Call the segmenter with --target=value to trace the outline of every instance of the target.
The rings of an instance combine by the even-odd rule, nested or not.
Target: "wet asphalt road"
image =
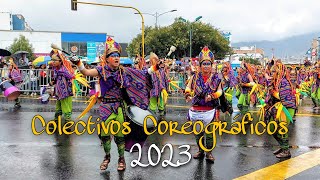
[[[162,153],[160,163],[153,167],[130,167],[131,161],[138,158],[138,153],[125,152],[127,167],[126,171],[120,173],[116,170],[117,164],[117,154],[116,145],[112,143],[111,160],[108,170],[101,172],[99,167],[104,155],[100,142],[96,134],[91,135],[85,134],[80,136],[74,135],[51,135],[43,134],[36,137],[31,130],[31,118],[38,112],[47,121],[52,119],[54,114],[54,101],[45,106],[40,104],[38,100],[22,99],[22,109],[14,110],[11,103],[1,98],[0,125],[0,179],[156,179],[232,179],[280,162],[271,152],[277,148],[277,142],[270,136],[266,134],[260,136],[254,135],[225,135],[217,138],[217,147],[212,151],[216,159],[214,164],[210,164],[203,160],[197,160],[193,159],[185,165],[175,168],[169,166],[165,168],[161,166],[162,160],[169,159],[170,153],[167,149]],[[305,100],[299,110],[296,122],[290,125],[290,141],[292,158],[320,148],[320,117],[315,116],[320,113],[313,111],[309,100]],[[160,149],[168,143],[173,145],[173,162],[185,162],[188,158],[183,155],[179,155],[179,146],[187,144],[192,146],[189,152],[192,154],[198,151],[193,135],[176,135],[170,136],[166,134],[161,136],[157,133],[148,137],[142,150],[142,162],[147,164],[148,147],[152,144],[156,144]],[[187,106],[180,97],[169,99],[166,121],[173,120],[181,124],[185,122],[185,116],[188,109],[182,106]],[[288,179],[320,179],[319,165],[294,176]],[[74,103],[75,112],[72,116],[76,117],[84,107],[81,103]],[[96,108],[90,112],[94,119],[98,116]],[[221,119],[232,122],[230,117],[222,115]],[[152,158],[155,162],[158,156],[153,149]],[[39,121],[35,126],[41,129]],[[87,120],[87,116],[82,119]]]

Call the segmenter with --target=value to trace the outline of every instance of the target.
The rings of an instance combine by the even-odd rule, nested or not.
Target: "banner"
[[[86,63],[90,64],[96,60],[96,51],[97,51],[96,47],[96,43],[94,42],[87,42],[87,54],[88,62]]]

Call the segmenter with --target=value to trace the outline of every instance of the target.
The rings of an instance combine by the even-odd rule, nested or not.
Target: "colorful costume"
[[[54,94],[57,100],[56,103],[55,117],[55,121],[57,121],[59,116],[63,114],[66,122],[71,121],[72,109],[72,95],[73,97],[72,88],[72,81],[74,77],[72,70],[67,68],[71,66],[70,62],[67,61],[62,53],[55,49],[51,51],[50,55],[53,60],[58,60],[62,61],[60,67],[53,67],[54,72],[53,83],[50,84],[52,85],[54,84]],[[65,64],[68,63],[68,65]]]
[[[267,105],[266,108],[266,115],[265,119],[267,122],[274,121],[278,123],[282,122],[286,122],[286,126],[288,127],[295,113],[296,105],[296,100],[293,88],[287,73],[286,72],[286,67],[280,63],[276,63],[273,67],[275,71],[273,80],[268,88],[268,92],[267,97],[265,101]],[[272,136],[276,139],[281,148],[274,152],[277,158],[291,157],[289,149],[289,141],[288,132],[283,135],[279,134],[279,131],[275,131],[277,132]],[[271,125],[271,131],[274,131],[275,126]]]
[[[318,107],[320,103],[320,73],[319,71],[320,67],[318,63],[315,67],[318,69],[313,73],[313,82],[311,92],[311,97],[314,104],[314,107]]]
[[[222,87],[226,95],[226,98],[231,105],[232,105],[232,100],[234,92],[234,90],[237,84],[238,84],[238,80],[235,78],[234,73],[230,66],[230,64],[225,64],[223,68],[222,69],[223,72],[222,73],[223,76],[222,81]]]
[[[19,89],[21,89],[21,86],[23,81],[20,71],[14,62],[13,59],[10,59],[10,64],[12,67],[13,68],[9,70],[9,74],[8,75],[9,79],[11,79],[11,84],[15,86]],[[20,108],[21,106],[19,99],[18,97],[16,100],[15,98],[15,103],[14,107],[16,108]]]
[[[221,70],[221,76],[219,73],[219,79],[221,79],[221,85],[224,92],[224,93],[220,98],[220,104],[216,111],[216,119],[219,120],[220,114],[220,110],[223,112],[229,112],[227,113],[231,116],[233,112],[232,104],[232,100],[235,88],[238,83],[237,79],[235,78],[234,73],[229,63],[224,63]]]
[[[289,67],[290,81],[293,86],[293,88],[295,88],[299,85],[298,80],[298,74],[296,69],[293,65],[290,69]]]
[[[106,127],[112,119],[121,123],[120,131],[114,135],[115,143],[117,144],[119,156],[119,161],[118,170],[124,170],[125,168],[124,152],[125,148],[125,138],[122,132],[122,124],[125,120],[126,105],[132,104],[142,109],[147,110],[149,104],[148,78],[150,78],[148,70],[141,70],[119,66],[113,69],[107,64],[107,60],[113,60],[120,57],[121,50],[121,46],[110,37],[108,37],[106,44],[106,49],[100,66],[95,67],[97,72],[98,72],[100,88],[100,92],[95,93],[101,101],[99,108],[100,119],[102,120]],[[110,161],[111,139],[111,134],[108,132],[101,131],[101,140],[105,153],[105,157],[100,167],[101,171],[106,169]],[[81,62],[76,62],[79,69],[81,72],[85,68]],[[90,103],[90,107],[94,105],[94,103]],[[79,116],[85,115],[83,114]]]
[[[109,66],[105,65],[104,67],[98,66],[96,68],[99,73],[100,78],[101,98],[102,102],[100,105],[99,109],[101,120],[103,120],[106,125],[112,120],[120,121],[121,125],[124,121],[125,117],[124,113],[125,109],[125,104],[133,104],[143,109],[147,109],[149,101],[148,98],[148,92],[146,86],[146,71],[136,70],[129,68],[122,68],[115,71],[110,68]],[[115,141],[118,147],[119,156],[122,157],[124,156],[124,147],[125,143],[124,136],[120,130],[118,134],[114,135],[115,137]],[[105,134],[103,131],[101,135],[106,156],[110,156],[111,142],[110,134]]]
[[[214,120],[214,109],[219,106],[219,102],[218,98],[222,95],[222,91],[219,87],[221,81],[219,78],[217,73],[213,73],[209,72],[206,77],[201,71],[192,76],[186,88],[185,92],[186,94],[186,98],[192,97],[192,106],[189,111],[188,119],[193,121],[202,120],[206,126],[208,124]],[[199,56],[200,58],[200,66],[205,61],[210,61],[212,67],[213,53],[207,48],[209,47],[204,47]],[[205,134],[205,138],[202,139],[202,145],[205,144],[207,149],[212,149],[213,141],[213,134]],[[204,131],[198,135],[196,137],[197,144],[199,148],[199,152],[193,158],[200,158],[204,156],[204,150],[201,149],[199,143],[200,137],[204,136]],[[208,152],[207,157],[210,161],[214,161],[214,159],[210,152]],[[197,116],[205,112],[204,119],[198,119]],[[205,99],[208,96],[212,96],[211,101],[206,102]],[[204,139],[205,139],[205,143],[204,143]]]
[[[250,65],[245,63],[243,63],[242,66],[242,71],[239,75],[239,88],[241,93],[240,94],[237,107],[238,107],[242,115],[246,114],[248,112],[248,108],[250,104],[250,101],[249,92],[250,94],[252,87],[256,84],[252,81],[250,81],[249,76],[253,77],[252,76],[251,73],[248,72],[252,69],[250,69]]]
[[[167,95],[168,87],[168,80],[164,69],[160,69],[155,72],[151,74],[152,84],[152,88],[150,92],[150,102],[149,106],[150,110],[154,112],[154,114],[157,108],[158,108],[161,117],[162,116],[164,115],[165,107],[165,100]]]

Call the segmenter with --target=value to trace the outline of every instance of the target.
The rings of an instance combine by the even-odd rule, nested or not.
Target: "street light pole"
[[[156,29],[158,26],[158,24],[157,26],[158,22],[158,16],[159,18],[157,11],[155,14],[156,21],[155,26]]]
[[[190,47],[189,52],[190,50],[189,54],[191,59],[192,55],[192,32],[193,28],[192,24],[198,21],[203,17],[201,16],[199,16],[192,22],[187,21],[187,20],[181,17],[179,19],[186,23],[189,23],[187,22],[191,23],[189,25],[189,39]]]
[[[99,3],[87,2],[82,2],[75,0],[73,2],[73,3],[78,4],[96,5],[99,6],[107,6],[111,7],[126,8],[133,9],[141,16],[142,22],[142,29],[141,27],[142,33],[142,41],[141,39],[142,43],[142,57],[144,57],[144,18],[142,14],[137,8],[130,6],[115,5],[111,4],[103,4]]]
[[[158,26],[158,19],[160,16],[165,14],[168,13],[178,11],[175,9],[161,13],[156,12],[156,13],[153,14],[149,13],[141,13],[144,14],[150,15],[156,18],[155,27],[156,29]],[[133,14],[137,14],[139,13],[135,13]]]
[[[190,23],[189,26],[189,40],[190,46],[189,44],[190,48],[189,51],[190,61],[192,57],[192,32],[193,28],[192,23],[194,23],[198,21],[202,18],[202,16],[198,16],[193,22],[188,21],[185,19],[181,17],[179,19],[186,23],[190,22],[188,23]],[[186,79],[185,80],[186,73],[186,64],[184,61],[184,73],[183,80],[185,83]]]
[[[190,60],[192,57],[192,25],[190,22],[190,32],[189,39],[190,47],[189,51],[191,52],[189,52],[190,56]]]

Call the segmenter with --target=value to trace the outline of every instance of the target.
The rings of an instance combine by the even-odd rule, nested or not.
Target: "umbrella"
[[[25,51],[18,51],[14,53],[14,55],[25,54],[29,54],[29,52]]]
[[[10,56],[11,55],[11,51],[10,53],[9,51],[4,49],[0,49],[0,56]]]
[[[46,64],[46,66],[51,59],[51,57],[49,56],[40,56],[37,58],[32,62],[34,66],[39,66],[43,64]]]

